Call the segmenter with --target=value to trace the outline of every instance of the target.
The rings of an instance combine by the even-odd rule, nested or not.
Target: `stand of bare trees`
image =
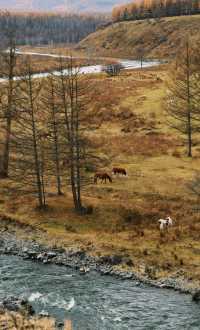
[[[16,49],[19,18],[7,13],[0,17],[5,20],[0,58],[1,66],[1,74],[6,80],[1,84],[0,93],[0,126],[1,130],[0,137],[0,177],[15,180],[15,189],[26,194],[33,194],[37,197],[39,208],[47,207],[47,193],[49,185],[56,186],[58,195],[62,195],[62,187],[67,185],[71,186],[75,210],[81,214],[87,212],[82,203],[81,191],[83,187],[89,183],[84,174],[87,156],[86,149],[86,140],[84,136],[84,131],[88,124],[84,119],[86,101],[86,79],[82,79],[79,74],[78,68],[74,68],[72,59],[67,70],[64,70],[62,59],[60,61],[60,77],[51,76],[44,79],[34,79],[31,62],[24,63],[24,67],[20,67],[21,78],[15,79],[17,73],[16,60]]]
[[[20,100],[17,107],[15,125],[12,133],[11,148],[12,155],[10,167],[10,178],[15,180],[17,183],[17,189],[26,193],[33,193],[37,195],[39,207],[42,208],[46,206],[45,185],[45,168],[47,160],[46,157],[46,151],[47,147],[45,141],[46,136],[45,132],[45,128],[43,125],[43,119],[41,116],[41,106],[40,95],[42,87],[42,83],[40,81],[33,79],[33,74],[30,62],[27,62],[24,72],[24,77],[22,78],[18,87],[18,93]]]
[[[62,133],[63,133],[62,128],[62,119],[60,114],[60,110],[59,101],[56,94],[56,79],[52,74],[45,82],[45,86],[44,91],[42,96],[43,108],[44,108],[43,112],[43,116],[46,120],[47,132],[46,138],[48,139],[49,149],[49,163],[52,163],[51,168],[52,176],[56,178],[57,194],[62,196],[62,186],[63,166],[65,154],[64,148],[65,144],[63,141],[65,138]]]
[[[87,88],[88,88],[85,78],[84,81],[79,74],[79,70],[73,66],[73,62],[72,60],[65,75],[62,60],[60,60],[60,76],[58,80],[58,84],[56,90],[57,97],[59,100],[62,122],[63,120],[63,127],[61,131],[64,130],[66,138],[66,151],[67,149],[66,158],[69,171],[69,176],[75,209],[79,213],[85,213],[86,211],[82,204],[81,192],[83,187],[88,184],[88,180],[84,175],[84,170],[88,156],[86,151],[87,147],[86,139],[84,133],[87,124],[85,120],[85,107],[87,103]]]
[[[0,39],[4,38],[4,29],[8,30],[13,23],[16,24],[17,45],[36,45],[68,43],[77,43],[91,33],[95,31],[98,27],[107,22],[108,18],[104,15],[82,15],[66,13],[62,14],[56,13],[55,14],[46,12],[30,12],[32,13],[20,12],[16,13],[12,12],[10,14],[4,11],[0,11]]]
[[[62,195],[65,188],[70,185],[75,209],[79,214],[85,214],[88,210],[83,206],[82,197],[82,192],[85,186],[91,182],[85,171],[89,160],[91,162],[91,154],[87,153],[88,142],[85,133],[88,125],[86,113],[87,101],[87,79],[79,74],[78,68],[75,68],[72,60],[67,70],[64,70],[61,58],[60,63],[60,72],[59,76],[52,76],[42,79],[34,79],[30,60],[24,66],[23,75],[17,82],[15,89],[17,100],[15,104],[15,115],[12,130],[10,134],[9,178],[15,182],[14,188],[21,193],[32,194],[36,197],[40,208],[47,208],[47,192],[54,187],[58,195]]]

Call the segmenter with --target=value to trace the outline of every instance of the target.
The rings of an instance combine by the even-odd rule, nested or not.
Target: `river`
[[[83,275],[68,268],[54,265],[45,265],[22,259],[15,256],[1,256],[0,257],[0,299],[12,295],[28,298],[36,311],[37,312],[45,311],[58,320],[71,319],[73,326],[73,330],[157,330],[200,330],[200,320],[199,305],[194,303],[189,295],[181,294],[171,290],[161,289],[145,286],[133,281],[125,280],[123,281],[114,277],[108,276],[102,276],[94,272]]]
[[[76,67],[73,72],[80,74],[90,74],[101,73],[103,69],[103,65],[90,65],[88,66],[83,66],[77,69]],[[141,66],[141,62],[136,60],[124,59],[118,59],[118,62],[122,64],[123,69],[127,70],[128,69],[133,69],[140,68]],[[18,50],[16,53],[19,55],[25,55],[47,57],[59,58],[61,57],[64,59],[68,59],[71,57],[67,56],[62,56],[54,54],[47,54],[32,52],[27,52]],[[47,77],[51,74],[55,74],[54,75],[59,77],[60,73],[59,71],[55,71],[51,72],[47,72],[35,73],[32,78],[43,78]],[[151,60],[147,61],[143,61],[143,65],[142,63],[143,68],[145,68],[159,65],[160,63],[159,61],[155,60]],[[4,82],[8,79],[6,78],[0,78],[0,83]],[[68,69],[64,69],[66,70],[63,70],[63,74],[68,74]],[[16,77],[13,79],[18,80],[19,80],[23,77]],[[73,58],[77,58],[79,57],[75,57]]]

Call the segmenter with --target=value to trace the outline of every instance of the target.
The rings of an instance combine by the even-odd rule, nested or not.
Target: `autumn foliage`
[[[113,20],[116,21],[133,20],[151,18],[155,18],[171,16],[192,15],[200,13],[200,0],[138,0],[130,2],[126,5],[118,6],[114,7],[112,14]]]

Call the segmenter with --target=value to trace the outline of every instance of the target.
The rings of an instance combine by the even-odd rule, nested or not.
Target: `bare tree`
[[[62,195],[62,171],[61,166],[64,162],[63,157],[64,152],[63,149],[64,145],[62,140],[62,124],[63,124],[60,112],[59,102],[57,98],[56,91],[56,78],[52,76],[48,77],[44,86],[43,100],[44,107],[47,113],[45,117],[47,121],[48,138],[49,142],[49,164],[51,158],[54,164],[51,170],[52,174],[56,179],[57,191],[58,195]]]
[[[14,80],[16,65],[16,26],[15,21],[11,20],[10,25],[5,27],[3,32],[4,32],[3,48],[1,54],[1,75],[5,77],[7,81],[1,89],[0,116],[3,123],[4,131],[4,139],[2,148],[3,148],[1,160],[0,173],[0,177],[4,178],[8,177],[9,171],[10,145],[11,136],[12,130],[12,122],[15,115],[17,94],[16,96],[16,84],[17,84]],[[7,18],[9,18],[11,14],[7,14]]]
[[[19,107],[17,110],[17,117],[13,134],[12,133],[11,147],[12,151],[11,170],[11,178],[17,182],[17,189],[22,190],[23,192],[36,194],[38,201],[39,207],[42,208],[46,206],[45,181],[45,166],[47,161],[45,153],[46,149],[46,132],[41,120],[41,110],[42,112],[40,96],[42,85],[40,81],[33,79],[33,73],[31,67],[31,63],[27,62],[23,77],[18,88],[18,93],[20,97],[20,102]]]
[[[137,49],[136,53],[137,53],[136,57],[139,62],[140,60],[140,66],[142,70],[143,66],[143,63],[145,55],[144,48],[141,47]]]
[[[69,173],[70,177],[70,182],[73,198],[75,210],[80,214],[84,214],[86,210],[82,203],[82,189],[86,183],[88,185],[87,179],[84,175],[84,168],[86,163],[87,155],[86,148],[87,150],[86,140],[83,133],[85,128],[84,116],[86,100],[86,80],[79,75],[79,70],[73,66],[73,61],[71,61],[66,74],[63,69],[62,58],[60,61],[60,73],[59,82],[57,90],[57,94],[61,101],[60,103],[63,114],[63,121],[66,134],[66,156],[68,160]]]
[[[197,96],[199,93],[197,86],[196,66],[193,61],[193,53],[192,46],[191,48],[188,40],[185,44],[185,46],[179,55],[176,62],[176,66],[173,66],[171,74],[171,78],[168,84],[168,91],[166,103],[166,109],[168,114],[171,118],[169,122],[170,126],[177,130],[186,137],[187,143],[187,153],[188,157],[192,157],[193,135],[200,130],[199,129],[200,111],[196,109],[195,102],[197,102]]]
[[[200,200],[200,173],[198,172],[197,172],[194,177],[188,184],[187,186],[192,193]]]

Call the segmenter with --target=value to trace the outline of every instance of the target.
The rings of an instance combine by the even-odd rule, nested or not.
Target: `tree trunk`
[[[61,183],[60,170],[60,161],[59,157],[58,140],[58,135],[57,126],[55,109],[54,94],[54,90],[53,81],[51,81],[51,88],[52,106],[52,110],[53,128],[54,148],[55,157],[56,173],[57,187],[57,191],[58,195],[62,195]]]
[[[30,68],[29,71],[29,78],[28,76],[29,91],[30,105],[32,124],[32,132],[33,142],[34,158],[35,172],[37,184],[37,189],[38,197],[39,207],[43,208],[44,204],[43,194],[42,187],[41,177],[39,159],[38,150],[36,133],[36,129],[34,111],[34,107],[32,89],[32,79],[30,71]]]
[[[15,47],[11,47],[10,49],[9,56],[9,64],[8,85],[8,104],[6,114],[6,127],[5,140],[3,153],[2,166],[2,171],[0,175],[3,178],[7,178],[9,174],[9,165],[10,149],[11,129],[12,124],[12,120],[13,94],[13,88],[14,90],[13,83],[14,76],[15,58]]]
[[[77,199],[78,207],[80,210],[80,211],[84,208],[82,207],[81,194],[81,179],[80,166],[81,168],[80,159],[80,144],[79,129],[80,121],[79,114],[78,95],[78,87],[77,82],[76,80],[75,85],[76,85],[75,90],[76,99],[75,112],[76,119],[75,124],[75,135],[76,143],[75,141],[76,153],[76,167],[77,185]]]
[[[188,110],[187,117],[187,126],[188,144],[188,157],[192,157],[192,133],[191,116],[191,105],[190,80],[190,64],[189,47],[189,42],[187,42],[186,47],[187,55],[186,59],[187,65],[187,112]]]

